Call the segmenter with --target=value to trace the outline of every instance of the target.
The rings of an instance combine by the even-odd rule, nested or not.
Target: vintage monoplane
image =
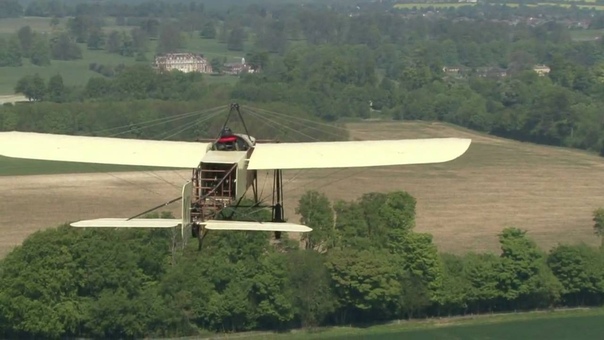
[[[182,200],[182,219],[139,218],[147,212],[128,218],[104,218],[71,222],[72,227],[153,228],[172,228],[180,226],[183,234],[185,229],[190,227],[193,235],[201,242],[208,230],[273,231],[278,239],[281,232],[311,232],[311,228],[300,224],[285,222],[283,206],[283,170],[296,169],[341,168],[404,165],[448,162],[464,154],[471,144],[471,140],[462,138],[440,138],[420,139],[283,143],[258,141],[248,133],[238,104],[231,104],[229,113],[236,111],[244,124],[245,134],[233,133],[224,125],[219,137],[207,142],[162,141],[64,135],[13,131],[0,133],[0,155],[7,157],[85,163],[125,165],[183,169],[192,168],[192,179],[182,187],[182,196],[164,205]],[[253,194],[254,205],[259,205],[257,170],[273,170],[273,184],[272,217],[271,222],[221,220],[215,219],[218,213],[229,207],[237,207],[251,187]]]

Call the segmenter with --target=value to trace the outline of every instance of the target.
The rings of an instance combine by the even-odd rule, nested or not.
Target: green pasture
[[[393,8],[402,9],[411,9],[415,8],[419,9],[426,8],[446,8],[468,6],[482,5],[482,3],[461,3],[457,2],[443,3],[430,3],[422,2],[420,3],[403,3],[395,4]],[[571,7],[573,2],[577,2],[578,1],[568,0],[568,3],[555,3],[545,2],[534,4],[524,4],[524,6],[531,7],[546,6],[550,6]],[[580,4],[576,4],[576,6],[583,9],[587,9],[604,10],[604,5],[595,4],[596,0],[588,0],[584,2],[595,3],[592,5]],[[517,3],[505,3],[506,6],[511,7],[517,7],[521,4]],[[497,3],[491,3],[493,5]]]
[[[388,324],[369,327],[343,327],[329,328],[312,331],[301,331],[284,334],[268,334],[246,337],[250,339],[279,339],[283,338],[296,339],[346,339],[355,340],[366,339],[375,340],[398,339],[415,339],[419,340],[438,339],[500,339],[504,340],[529,339],[546,339],[550,340],[567,339],[600,339],[604,331],[604,324],[602,320],[604,316],[604,309],[593,309],[589,310],[575,310],[548,312],[515,313],[506,315],[447,318],[422,321],[418,320],[396,322]]]
[[[31,64],[28,59],[23,59],[23,66],[19,67],[6,67],[0,68],[0,94],[14,94],[14,88],[19,79],[26,75],[38,73],[45,80],[56,74],[60,74],[63,78],[66,85],[75,86],[85,85],[89,78],[93,76],[100,76],[100,74],[89,70],[89,64],[94,63],[108,65],[117,65],[122,63],[128,65],[137,63],[134,58],[125,57],[115,54],[106,53],[105,51],[96,51],[88,50],[84,44],[81,44],[83,58],[78,60],[64,61],[52,60],[50,65],[41,67]]]
[[[21,18],[6,18],[0,19],[0,35],[8,35],[13,34],[19,29],[24,26],[29,26],[35,31],[42,33],[52,33],[52,28],[50,24],[52,18],[32,17],[23,17]],[[64,26],[66,19],[62,18],[64,19],[59,19],[59,27]]]
[[[460,3],[456,2],[454,3],[403,3],[395,4],[394,7],[398,9],[406,9],[419,8],[417,9],[426,8],[431,8],[429,7],[438,8],[447,8],[454,7],[469,6],[473,6],[477,4],[475,3]]]
[[[158,41],[150,41],[148,45],[147,62],[137,62],[134,57],[126,57],[109,53],[103,50],[88,50],[85,44],[79,44],[83,54],[83,59],[68,61],[51,60],[51,65],[42,67],[31,64],[28,59],[23,59],[23,67],[6,67],[0,68],[0,95],[13,94],[17,81],[25,75],[37,73],[45,79],[57,74],[61,74],[66,85],[75,86],[82,86],[93,76],[100,76],[99,74],[89,70],[89,64],[94,63],[114,66],[120,64],[130,65],[138,63],[150,64],[154,57]],[[244,44],[244,51],[228,51],[225,43],[221,43],[214,39],[202,39],[196,31],[191,34],[182,33],[186,45],[179,51],[186,52],[200,53],[210,59],[215,57],[224,58],[229,62],[238,62],[252,46],[249,41]],[[29,25],[34,31],[52,33],[50,18],[38,18],[26,17],[17,19],[0,19],[0,36],[7,36],[15,33],[19,28]],[[234,83],[239,78],[231,76],[207,76],[208,82],[219,83]],[[107,33],[113,30],[130,30],[132,27],[121,27],[114,24],[112,18],[108,18],[104,29]],[[64,27],[65,18],[59,26]]]

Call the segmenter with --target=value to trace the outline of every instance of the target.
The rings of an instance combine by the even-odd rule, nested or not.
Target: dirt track
[[[28,100],[25,96],[21,95],[0,95],[0,105],[6,103],[13,103],[23,101],[28,101]]]

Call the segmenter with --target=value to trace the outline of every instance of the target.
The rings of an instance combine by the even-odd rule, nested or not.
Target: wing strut
[[[178,201],[182,199],[182,196],[179,197],[162,204],[150,209],[143,212],[127,219],[127,221],[131,220],[146,214],[151,212],[157,209],[161,208]]]
[[[282,174],[282,170],[276,169],[274,172],[273,190],[272,207],[272,222],[285,222],[284,218],[283,195]],[[278,240],[281,238],[281,232],[276,230],[275,235],[275,239]]]

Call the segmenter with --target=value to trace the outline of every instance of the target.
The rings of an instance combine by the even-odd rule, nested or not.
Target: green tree
[[[205,39],[215,39],[217,34],[215,26],[213,22],[211,21],[207,21],[203,26],[202,30],[200,32],[200,36]]]
[[[526,237],[526,232],[516,228],[507,228],[499,235],[502,250],[501,259],[501,270],[499,274],[499,283],[498,287],[504,299],[514,308],[530,308],[543,305],[548,307],[555,303],[559,296],[559,282],[552,282],[550,269],[545,265],[545,256],[538,248],[534,242]]]
[[[551,250],[547,260],[548,265],[563,287],[562,292],[565,302],[569,305],[597,305],[601,304],[604,298],[604,259],[599,252],[594,249],[583,244],[579,245],[559,245]]]
[[[67,33],[60,33],[59,35],[52,38],[51,41],[51,54],[53,59],[60,60],[73,60],[82,58],[82,52],[79,46],[73,41],[71,39]]]
[[[393,256],[382,250],[377,250],[333,249],[327,255],[326,265],[330,273],[333,288],[338,300],[338,307],[337,311],[339,322],[356,322],[370,319],[375,320],[384,320],[392,317],[398,304],[401,290],[401,283],[400,279],[403,271]]]
[[[184,43],[183,39],[182,34],[179,28],[176,24],[166,23],[161,26],[159,33],[159,38],[157,48],[157,53],[172,53],[177,52],[177,50],[183,47]]]
[[[105,43],[105,35],[103,31],[99,28],[96,28],[91,30],[87,39],[87,45],[88,49],[93,50],[98,50],[102,49]]]
[[[0,67],[7,67],[5,66],[13,67],[22,65],[22,56],[21,47],[19,42],[16,36],[12,36],[7,39],[0,38]]]
[[[227,43],[227,49],[233,51],[242,51],[244,48],[245,31],[244,30],[241,26],[235,26],[230,32],[228,36]]]
[[[213,73],[221,74],[223,70],[223,62],[222,58],[216,57],[214,59],[213,57],[210,63],[212,68]]]
[[[313,327],[322,324],[326,317],[335,310],[336,302],[330,284],[330,277],[325,264],[325,260],[323,256],[315,252],[306,250],[298,250],[288,254],[289,264],[289,285],[292,292],[294,306],[302,327]]]
[[[141,52],[146,52],[148,48],[147,46],[148,44],[148,38],[149,40],[147,33],[143,30],[139,28],[133,28],[130,32],[133,47],[136,51]]]
[[[457,314],[464,314],[468,307],[468,293],[471,287],[469,283],[464,276],[464,257],[452,254],[445,253],[440,256],[443,268],[443,282],[441,295],[443,296],[440,305],[443,312],[450,316]]]
[[[400,280],[401,284],[401,291],[399,297],[398,310],[401,315],[405,315],[408,319],[420,316],[423,314],[424,310],[432,305],[429,288],[425,284],[423,278],[415,274],[406,271]]]
[[[306,248],[321,251],[327,250],[335,245],[336,236],[334,226],[334,215],[330,201],[324,194],[316,191],[308,191],[300,198],[295,213],[301,215],[300,223],[308,226],[313,229],[312,233],[303,234],[303,238],[306,242]]]
[[[40,36],[36,36],[30,50],[30,60],[32,64],[40,66],[46,66],[51,64],[51,54],[50,45],[49,41],[44,38]]]
[[[122,45],[122,37],[119,31],[114,30],[109,33],[105,45],[105,49],[110,53],[119,53]]]
[[[62,76],[58,74],[51,77],[48,82],[47,91],[47,95],[49,100],[55,102],[60,102],[64,101],[65,97],[65,88]]]
[[[252,301],[256,301],[256,313],[258,316],[258,323],[260,327],[274,329],[283,329],[294,320],[295,308],[293,300],[293,296],[296,292],[292,290],[289,277],[291,272],[288,263],[288,258],[277,252],[272,252],[262,258],[261,263],[252,280],[251,297]]]
[[[601,249],[604,249],[604,208],[599,208],[595,210],[594,209],[593,215],[593,219],[592,219],[594,223],[593,228],[594,232],[601,240]]]
[[[466,293],[466,302],[471,310],[477,313],[485,312],[487,311],[492,312],[497,305],[498,300],[503,295],[499,287],[499,272],[502,260],[494,254],[483,254],[469,253],[464,257],[463,278],[468,281],[469,287]]]
[[[15,93],[20,93],[24,95],[31,101],[39,101],[43,99],[46,93],[46,86],[43,79],[37,73],[33,75],[28,75],[21,78],[18,82],[15,87]]]
[[[443,270],[436,246],[432,242],[432,235],[424,233],[407,233],[403,236],[393,236],[392,238],[396,240],[397,244],[392,243],[391,251],[398,260],[397,262],[411,275],[409,280],[420,280],[421,284],[427,289],[426,294],[432,302],[443,303]]]
[[[19,40],[22,52],[25,57],[31,57],[31,51],[34,41],[35,36],[33,31],[30,26],[22,26],[17,32],[17,36]]]
[[[84,311],[86,307],[82,300],[78,301],[77,266],[68,247],[77,239],[74,232],[65,227],[58,230],[49,230],[32,235],[18,248],[6,257],[2,263],[2,272],[0,278],[0,319],[5,319],[10,326],[9,334],[16,336],[20,334],[49,338],[57,338],[63,334],[75,334],[78,325],[85,316]]]

